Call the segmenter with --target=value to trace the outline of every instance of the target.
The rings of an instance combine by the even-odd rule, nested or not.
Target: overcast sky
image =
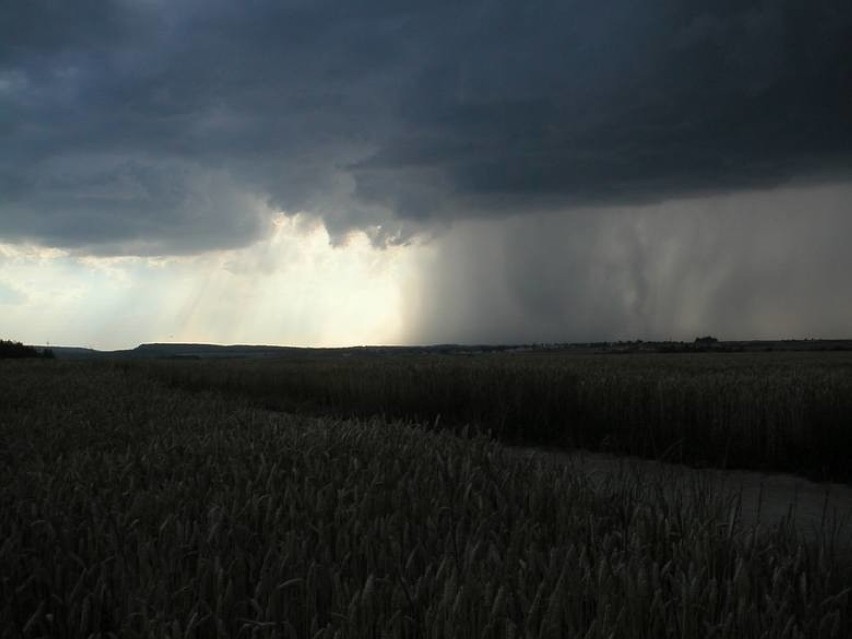
[[[145,341],[200,341],[317,345],[379,343],[579,341],[593,339],[689,339],[708,332],[724,338],[852,337],[852,5],[846,0],[631,1],[255,0],[3,0],[0,4],[0,337],[106,348],[130,347]]]

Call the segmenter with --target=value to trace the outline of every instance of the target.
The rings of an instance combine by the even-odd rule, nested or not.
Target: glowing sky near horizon
[[[267,237],[247,248],[215,251],[193,256],[161,257],[104,257],[76,255],[67,251],[30,246],[0,245],[0,307],[3,311],[3,328],[17,339],[33,344],[76,345],[105,350],[126,349],[145,342],[192,342],[238,344],[283,344],[321,347],[400,342],[404,336],[400,308],[417,254],[416,247],[375,250],[363,234],[353,233],[343,245],[333,247],[323,226],[296,216],[280,216],[271,225]]]

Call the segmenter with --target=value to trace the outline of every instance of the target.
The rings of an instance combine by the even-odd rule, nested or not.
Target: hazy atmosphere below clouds
[[[242,342],[315,346],[378,343],[578,341],[614,339],[689,339],[708,332],[726,339],[852,336],[852,72],[852,6],[846,0],[757,2],[459,2],[146,0],[77,1],[9,0],[0,9],[0,337],[30,342],[121,348],[148,341]]]

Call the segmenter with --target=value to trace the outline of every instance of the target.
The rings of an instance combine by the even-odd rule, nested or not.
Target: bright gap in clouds
[[[353,233],[343,245],[331,246],[325,227],[302,215],[276,217],[266,238],[251,246],[237,250],[218,251],[190,257],[149,258],[141,257],[82,257],[55,249],[0,245],[0,303],[2,336],[29,343],[86,346],[104,350],[130,348],[145,342],[192,342],[273,344],[318,347],[399,342],[402,335],[401,317],[402,289],[409,279],[419,250],[416,246],[375,249],[364,234]]]

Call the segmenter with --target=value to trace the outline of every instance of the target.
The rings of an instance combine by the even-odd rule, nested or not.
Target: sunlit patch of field
[[[852,635],[852,565],[838,556],[829,538],[807,541],[786,523],[758,531],[742,523],[735,501],[697,481],[673,492],[661,481],[599,481],[570,466],[518,455],[492,439],[379,418],[354,420],[275,413],[219,389],[191,393],[171,387],[139,368],[55,362],[0,362],[0,637],[381,637],[847,637]]]

